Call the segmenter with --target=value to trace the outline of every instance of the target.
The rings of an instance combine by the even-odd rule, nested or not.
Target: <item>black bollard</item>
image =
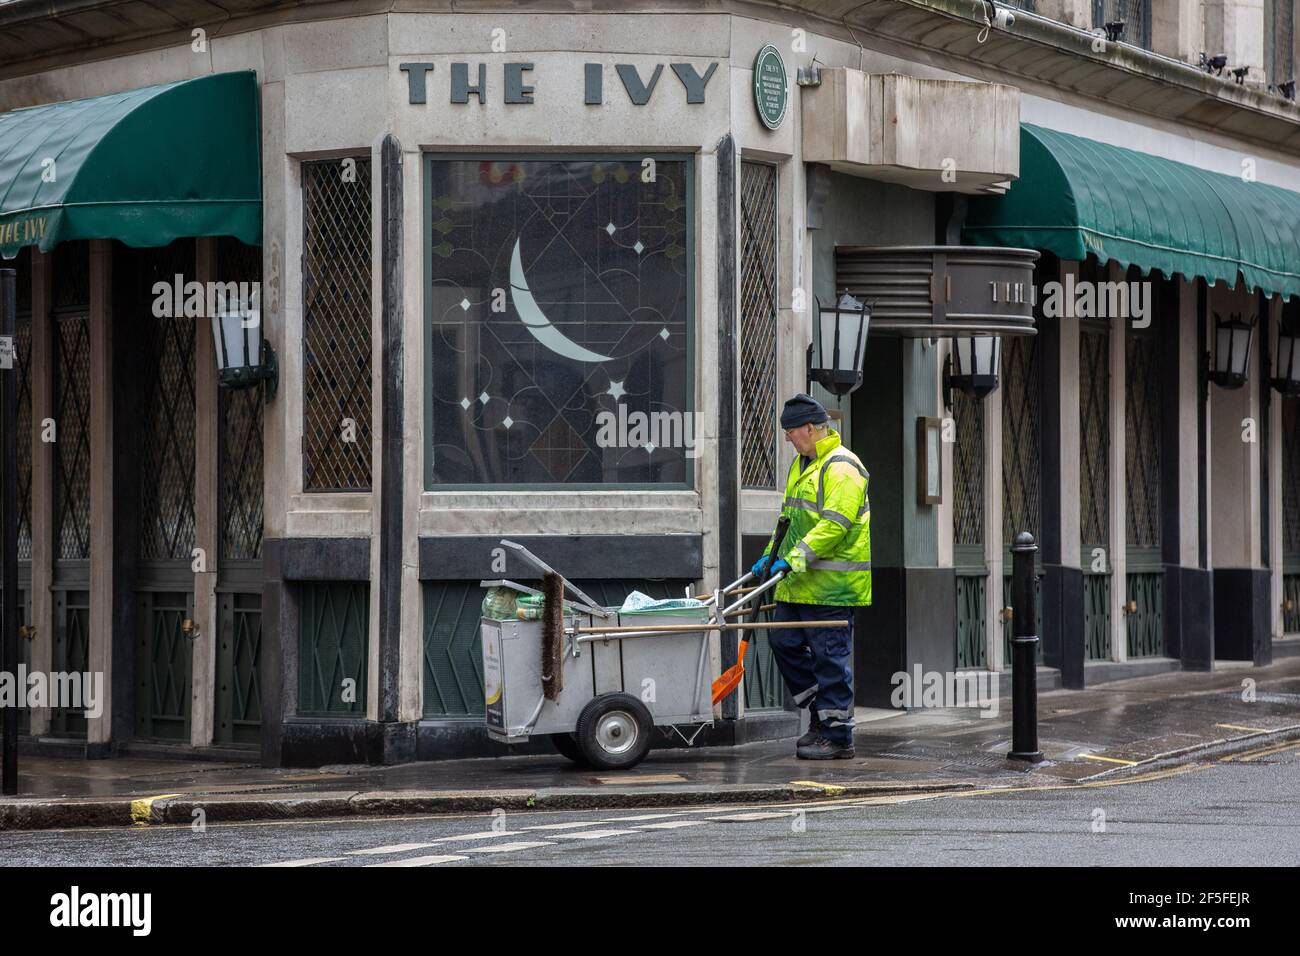
[[[1011,642],[1012,652],[1013,734],[1012,749],[1007,758],[1037,763],[1043,760],[1043,755],[1038,748],[1037,729],[1036,650],[1040,638],[1036,635],[1037,599],[1035,584],[1035,558],[1038,548],[1031,533],[1021,532],[1016,537],[1012,549],[1012,577],[1011,588],[1013,637]]]

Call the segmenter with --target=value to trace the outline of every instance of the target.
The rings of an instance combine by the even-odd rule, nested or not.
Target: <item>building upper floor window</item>
[[[613,157],[428,158],[425,177],[427,346],[426,485],[431,488],[472,485],[689,487],[698,431],[692,408],[693,368],[691,197],[692,163],[688,157],[630,155]]]

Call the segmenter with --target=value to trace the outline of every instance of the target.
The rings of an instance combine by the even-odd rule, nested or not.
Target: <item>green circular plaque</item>
[[[753,66],[755,103],[760,120],[770,130],[776,130],[783,121],[788,105],[788,81],[785,66],[780,54],[774,46],[766,45],[758,53]]]

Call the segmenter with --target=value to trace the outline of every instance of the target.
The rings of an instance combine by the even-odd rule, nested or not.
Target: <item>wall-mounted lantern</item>
[[[1238,389],[1247,382],[1251,343],[1254,329],[1254,321],[1244,321],[1240,313],[1232,313],[1227,321],[1215,312],[1215,349],[1213,355],[1206,355],[1209,380],[1226,389]]]
[[[1277,352],[1275,374],[1271,381],[1272,386],[1281,394],[1287,396],[1300,395],[1300,299],[1293,298],[1284,303],[1282,319],[1277,344]]]
[[[862,383],[866,341],[871,312],[871,308],[844,291],[833,306],[824,308],[816,301],[817,327],[814,331],[814,341],[818,346],[818,365],[814,365],[814,350],[811,344],[808,349],[807,374],[809,385],[815,381],[840,398],[856,390]]]
[[[265,383],[267,402],[274,398],[278,383],[278,365],[275,354],[269,343],[263,339],[260,321],[260,309],[253,307],[220,308],[211,321],[218,368],[220,386],[233,389],[250,388],[260,382]]]
[[[997,389],[999,381],[1000,361],[1000,336],[970,336],[952,339],[952,347],[945,363],[943,379],[945,408],[952,409],[952,390],[957,389],[981,400]]]

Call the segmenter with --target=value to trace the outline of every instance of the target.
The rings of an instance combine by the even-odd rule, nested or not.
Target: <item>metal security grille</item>
[[[1093,29],[1102,29],[1106,23],[1122,21],[1126,24],[1120,38],[1125,42],[1147,49],[1151,49],[1151,0],[1093,0]]]
[[[984,457],[985,453],[984,402],[961,391],[953,393],[953,414],[956,430],[954,453],[954,563],[956,570],[956,610],[955,633],[957,666],[961,668],[982,667],[987,665],[987,645],[986,596],[988,581],[983,548],[985,511]]]
[[[57,401],[57,440],[55,444],[55,510],[57,558],[63,560],[84,560],[90,557],[90,396],[89,392],[90,352],[88,316],[84,313],[60,315],[56,322],[56,345],[58,353],[56,389]]]
[[[1267,82],[1275,85],[1294,79],[1294,0],[1265,0],[1265,68]]]
[[[147,592],[139,596],[141,634],[137,649],[136,666],[139,677],[136,707],[136,734],[142,737],[156,737],[188,741],[190,736],[190,700],[192,644],[181,628],[182,622],[194,614],[189,594],[180,592],[160,593]]]
[[[1282,399],[1282,463],[1283,553],[1300,564],[1300,399]]]
[[[14,353],[14,370],[16,377],[17,406],[16,410],[18,521],[18,557],[20,561],[30,560],[32,555],[31,524],[31,448],[31,346],[32,340],[30,247],[23,247],[13,264],[16,269],[16,319]]]
[[[424,614],[423,713],[425,717],[475,717],[484,714],[481,638],[479,626],[481,605],[487,591],[475,582],[427,582],[423,587]],[[595,601],[603,606],[619,606],[633,589],[655,598],[680,597],[688,581],[602,580],[574,582]]]
[[[785,699],[785,686],[769,641],[767,630],[750,633],[750,642],[746,657],[743,687],[746,711],[783,710]],[[762,611],[759,616],[759,621],[772,622],[772,611]],[[679,587],[676,594],[683,593]]]
[[[777,290],[777,167],[757,162],[741,162],[741,218],[740,335],[742,442],[741,451],[742,484],[747,487],[774,488],[777,482],[776,388],[778,295]]]
[[[1288,573],[1283,575],[1283,633],[1290,634],[1300,632],[1300,573]]]
[[[220,642],[218,648],[217,724],[216,733],[218,740],[225,743],[256,744],[260,741],[261,712],[259,675],[262,634],[261,595],[223,592],[220,605]]]
[[[255,560],[261,557],[263,535],[264,479],[263,421],[264,389],[256,387],[241,390],[220,389],[220,526],[221,556],[223,560]],[[262,267],[261,248],[244,245],[233,239],[222,239],[218,248],[218,276],[222,282],[260,282]]]
[[[981,545],[984,539],[984,456],[985,450],[983,401],[956,389],[953,395],[953,414],[956,430],[956,441],[954,451],[954,543],[958,545]]]
[[[1106,548],[1109,544],[1109,473],[1110,459],[1109,394],[1110,390],[1109,335],[1108,330],[1084,328],[1080,340],[1080,495],[1081,540],[1084,548],[1085,568],[1091,564],[1090,552],[1095,547]]]
[[[88,673],[89,627],[89,591],[57,590],[55,594],[55,631],[51,665],[53,671],[65,673]],[[51,712],[51,731],[61,735],[78,735],[87,732],[83,708],[54,708]]]
[[[1038,337],[1010,336],[1003,338],[1003,380],[1002,384],[1003,418],[1003,543],[1008,549],[1020,531],[1029,531],[1037,540],[1040,536],[1040,392],[1041,364]]]
[[[1159,340],[1156,336],[1133,333],[1126,338],[1125,426],[1126,456],[1127,547],[1131,549],[1158,549],[1161,543],[1160,502],[1161,480],[1161,430],[1160,425],[1161,373]]]
[[[303,715],[351,715],[364,717],[366,713],[369,609],[369,582],[313,582],[300,585],[299,697],[298,712]]]
[[[959,669],[987,666],[987,631],[985,607],[986,600],[987,574],[964,574],[959,571],[956,576],[956,593],[957,615],[956,633],[957,649],[956,662]]]
[[[192,317],[156,317],[149,311],[139,317],[144,327],[142,336],[144,381],[140,450],[140,517],[139,558],[146,560],[190,562],[195,541],[194,487],[195,479],[195,406],[194,357],[196,322]],[[179,241],[139,259],[137,277],[149,283],[141,288],[151,288],[154,281],[167,281],[174,275],[193,271],[195,261],[193,241]]]
[[[1127,645],[1129,658],[1160,656],[1163,652],[1163,573],[1132,573],[1127,575],[1128,588],[1127,599],[1136,604],[1136,610],[1127,615]]]
[[[368,157],[302,163],[303,241],[302,266],[303,309],[303,487],[308,492],[368,491],[371,485],[372,321],[371,163]]]
[[[1083,584],[1085,658],[1091,660],[1106,660],[1111,658],[1110,637],[1110,574],[1089,574],[1084,572]]]

